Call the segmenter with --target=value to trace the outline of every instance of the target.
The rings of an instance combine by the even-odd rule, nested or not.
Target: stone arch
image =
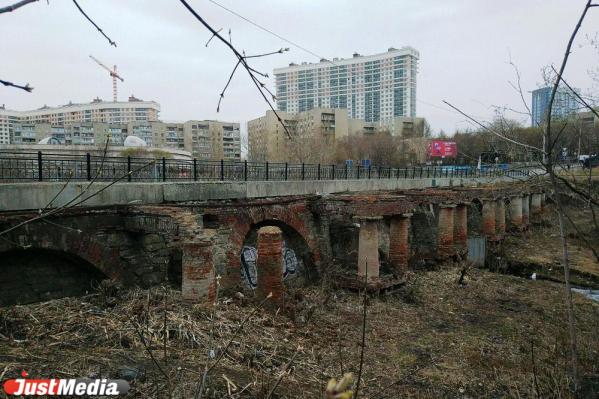
[[[125,271],[116,248],[111,248],[105,243],[88,234],[83,233],[73,228],[64,226],[60,227],[39,222],[26,225],[21,229],[17,229],[6,236],[7,241],[0,241],[0,252],[22,249],[43,250],[78,258],[93,266],[100,272],[109,278],[117,280],[123,280]]]
[[[3,293],[0,297],[0,306],[30,303],[71,296],[80,296],[90,292],[107,276],[93,265],[81,258],[66,252],[52,249],[31,247],[27,249],[13,249],[0,253],[3,260],[0,269],[0,283]]]
[[[314,262],[313,252],[305,238],[296,230],[291,226],[279,220],[271,219],[267,219],[254,224],[252,224],[245,237],[242,248],[246,250],[249,246],[257,249],[257,233],[260,228],[268,226],[275,226],[281,230],[286,250],[283,255],[289,263],[297,265],[297,269],[293,268],[284,271],[290,272],[288,277],[302,277],[300,281],[312,280],[316,277]],[[240,258],[241,267],[243,267],[243,260]],[[242,259],[245,252],[240,251]]]
[[[322,258],[316,235],[312,230],[314,228],[310,213],[306,208],[305,203],[292,203],[292,204],[250,208],[229,217],[227,221],[231,226],[232,230],[228,237],[228,246],[225,270],[218,271],[224,273],[223,284],[224,288],[238,286],[241,282],[240,276],[241,264],[240,255],[247,238],[260,227],[271,225],[281,228],[285,237],[291,239],[294,243],[298,243],[303,256],[307,264],[307,268],[312,276],[320,267],[320,262]]]

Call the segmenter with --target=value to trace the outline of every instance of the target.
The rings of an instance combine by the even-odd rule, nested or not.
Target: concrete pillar
[[[214,301],[216,294],[216,281],[214,271],[212,255],[212,243],[208,241],[190,242],[182,244],[182,295],[183,299],[194,302]]]
[[[410,249],[409,244],[409,230],[412,213],[408,213],[395,216],[391,219],[389,237],[389,262],[396,275],[402,275],[408,270],[409,254]]]
[[[358,276],[363,277],[367,274],[368,280],[378,279],[379,275],[379,238],[378,225],[382,217],[353,217],[360,224],[359,235],[358,258]]]
[[[257,287],[258,299],[263,299],[270,293],[272,293],[271,303],[276,304],[280,304],[284,298],[284,287],[282,279],[283,243],[282,231],[278,227],[272,226],[266,226],[258,229],[257,246],[257,255],[256,266],[258,277],[258,285]]]
[[[522,227],[526,229],[529,225],[530,221],[530,210],[529,206],[530,202],[530,195],[526,194],[522,196]]]
[[[497,236],[500,240],[505,234],[506,229],[505,222],[505,203],[503,198],[499,198],[501,199],[496,200],[495,207],[495,214],[496,222],[495,220],[496,232]]]
[[[522,227],[522,196],[512,196],[510,199],[510,228],[514,230],[520,230]]]
[[[439,258],[447,258],[455,255],[454,240],[454,211],[456,207],[455,205],[440,205],[439,210],[439,214],[437,234],[438,234],[437,241],[437,254]]]
[[[491,199],[484,199],[483,202],[482,216],[483,220],[483,232],[489,240],[495,240],[496,230],[495,224],[496,224],[495,204],[495,200]]]
[[[542,211],[542,194],[540,193],[533,193],[532,195],[531,193],[530,211],[531,215],[530,216],[536,220],[537,217],[539,217]]]
[[[467,215],[468,206],[465,204],[460,204],[455,208],[454,219],[454,243],[455,249],[458,254],[463,255],[467,253],[468,249],[467,239],[468,229],[467,227],[468,223],[468,213]]]

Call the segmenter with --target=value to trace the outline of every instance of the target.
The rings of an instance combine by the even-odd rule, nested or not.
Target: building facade
[[[262,162],[266,161],[277,162],[313,162],[326,161],[333,158],[336,141],[354,135],[367,135],[374,134],[380,131],[388,131],[393,137],[404,138],[423,137],[424,119],[420,118],[402,117],[394,118],[393,127],[381,127],[378,122],[367,122],[363,120],[348,118],[348,109],[334,108],[315,108],[304,112],[294,113],[276,111],[287,129],[287,132],[273,111],[269,109],[264,116],[248,121],[248,157],[251,161]]]
[[[160,105],[153,101],[143,101],[131,96],[127,102],[105,102],[98,99],[86,104],[73,104],[57,107],[44,107],[31,111],[12,111],[0,106],[0,145],[4,144],[27,145],[36,144],[47,138],[52,138],[52,142],[67,146],[88,145],[104,146],[108,137],[110,146],[122,146],[127,136],[136,136],[144,140],[148,147],[188,151],[199,159],[212,160],[239,160],[241,156],[240,134],[239,123],[233,123],[217,121],[200,121],[196,120],[179,123],[163,122],[159,120]]]
[[[13,133],[13,127],[17,124],[33,125],[46,124],[57,126],[67,126],[80,123],[98,123],[117,124],[133,122],[150,122],[159,120],[160,105],[153,101],[144,101],[131,96],[127,102],[106,102],[97,98],[90,103],[77,104],[73,103],[56,107],[45,106],[36,110],[22,111],[7,110],[4,105],[0,107],[0,144],[10,144]]]
[[[216,121],[189,121],[182,123],[154,122],[104,123],[97,122],[93,123],[84,122],[65,125],[56,125],[45,123],[14,123],[10,144],[20,145],[27,144],[32,145],[50,137],[54,143],[68,146],[87,145],[104,146],[108,137],[110,146],[123,146],[125,139],[129,136],[136,136],[144,140],[148,147],[157,148],[165,148],[190,152],[198,159],[211,160],[240,160],[241,156],[240,133],[239,124]]]
[[[378,122],[383,125],[392,126],[395,117],[416,117],[416,83],[419,55],[418,51],[410,47],[404,47],[400,49],[390,48],[386,53],[364,56],[356,53],[350,59],[341,59],[335,58],[331,61],[323,59],[318,63],[291,64],[287,67],[275,69],[277,106],[279,110],[291,113],[299,113],[315,108],[346,108],[350,119],[358,119],[367,122]]]
[[[560,87],[557,90],[552,108],[552,119],[565,119],[577,113],[580,106],[576,97],[567,87]],[[545,122],[551,95],[552,87],[545,87],[532,91],[532,112],[531,125],[534,127],[542,125]],[[580,89],[574,88],[575,92],[580,94]]]

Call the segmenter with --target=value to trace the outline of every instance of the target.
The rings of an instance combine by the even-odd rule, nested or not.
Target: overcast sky
[[[494,105],[523,109],[518,95],[507,83],[515,78],[509,59],[519,66],[526,96],[542,82],[541,67],[560,63],[568,39],[586,0],[286,0],[218,0],[221,4],[324,57],[351,57],[351,53],[371,54],[383,52],[389,47],[414,46],[420,53],[417,96],[417,115],[427,118],[435,131],[442,129],[449,133],[469,126],[460,115],[447,109],[442,100],[447,100],[480,118],[492,119]],[[116,64],[125,81],[119,84],[119,98],[124,101],[130,94],[160,103],[162,120],[215,119],[242,122],[263,115],[267,107],[244,73],[237,74],[224,98],[220,113],[216,113],[218,96],[236,62],[229,50],[215,40],[205,47],[210,35],[176,0],[79,0],[80,4],[118,45],[115,49],[80,15],[70,0],[42,0],[8,14],[0,15],[0,78],[18,83],[30,83],[36,89],[31,93],[0,86],[0,102],[10,109],[24,110],[72,102],[87,102],[97,96],[109,101],[112,97],[112,79],[87,56],[93,55],[108,65]],[[216,28],[232,29],[233,43],[248,54],[261,53],[291,46],[291,52],[255,60],[253,66],[272,75],[272,69],[293,62],[318,62],[317,58],[249,24],[207,0],[190,0],[192,6]],[[599,64],[599,56],[588,41],[599,29],[599,8],[590,11],[576,42],[566,74],[571,85],[587,90],[592,87],[587,70]],[[0,0],[0,7],[9,4],[14,0]],[[275,87],[272,77],[267,84]]]

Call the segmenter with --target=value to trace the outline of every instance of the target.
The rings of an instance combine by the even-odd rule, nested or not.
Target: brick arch
[[[93,266],[109,278],[119,280],[123,279],[124,269],[117,249],[108,247],[105,243],[88,234],[82,233],[70,228],[63,228],[39,222],[26,225],[22,230],[18,229],[6,237],[11,241],[30,249],[36,249],[49,250],[80,258]],[[20,248],[6,241],[0,241],[0,254],[9,251]]]
[[[239,277],[240,263],[240,254],[246,238],[251,231],[257,227],[265,225],[274,225],[294,231],[304,242],[310,254],[310,262],[312,266],[318,269],[322,258],[322,254],[314,231],[310,231],[313,227],[313,217],[305,203],[291,203],[293,204],[278,205],[245,209],[229,217],[227,222],[231,227],[231,232],[228,238],[228,246],[224,285],[231,287],[237,285],[240,281]]]

